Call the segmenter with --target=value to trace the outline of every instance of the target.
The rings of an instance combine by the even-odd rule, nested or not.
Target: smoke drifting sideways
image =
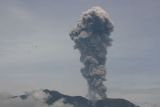
[[[97,100],[98,96],[99,97],[103,99],[107,97],[106,92],[107,91],[106,87],[103,83],[105,80],[106,82],[106,70],[105,66],[106,60],[107,51],[107,47],[111,46],[111,43],[112,39],[110,38],[110,34],[113,30],[113,24],[112,24],[108,14],[100,7],[92,7],[92,8],[83,13],[75,28],[71,31],[69,35],[74,42],[75,44],[74,48],[79,50],[81,55],[80,57],[80,61],[84,64],[84,66],[81,70],[81,72],[83,76],[87,81],[88,85],[88,93],[87,97],[91,100]]]

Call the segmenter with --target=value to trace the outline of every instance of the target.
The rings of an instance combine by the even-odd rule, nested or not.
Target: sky
[[[160,8],[160,0],[1,0],[0,3],[0,73],[0,92],[11,92],[16,93],[38,89],[46,89],[44,88],[59,90],[60,92],[72,95],[80,95],[85,96],[87,92],[87,87],[85,79],[81,76],[80,69],[83,66],[79,60],[80,55],[78,50],[73,49],[74,42],[69,38],[69,33],[76,24],[78,19],[80,18],[81,13],[94,6],[100,6],[108,12],[114,25],[114,30],[110,37],[113,39],[112,45],[108,50],[106,67],[107,69],[107,82],[105,83],[108,88],[108,95],[112,97],[121,97],[129,98],[134,101],[135,98],[140,100],[144,98],[160,98],[160,96],[156,96],[160,89],[160,80],[159,76],[160,62],[160,44],[159,39],[160,29],[160,16],[159,12]]]

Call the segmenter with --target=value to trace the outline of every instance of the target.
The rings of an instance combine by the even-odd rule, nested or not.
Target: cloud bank
[[[13,96],[9,94],[0,93],[0,107],[74,107],[70,104],[66,104],[64,103],[64,99],[62,98],[58,100],[52,105],[48,105],[46,102],[46,101],[49,96],[50,95],[46,94],[43,90],[35,90],[37,91],[28,92],[23,95],[19,96]]]

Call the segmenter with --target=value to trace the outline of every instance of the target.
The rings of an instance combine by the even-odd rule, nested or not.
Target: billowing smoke
[[[105,75],[106,77],[106,72],[105,65],[106,61],[107,47],[109,47],[111,45],[111,41],[110,34],[113,30],[113,26],[110,20],[108,15],[102,8],[98,7],[94,7],[90,9],[83,13],[75,28],[70,32],[70,36],[71,38],[75,43],[75,44],[74,48],[79,50],[81,55],[80,57],[80,61],[84,64],[84,66],[81,70],[81,72],[83,76],[87,81],[88,85],[88,95],[89,99],[94,100],[97,98],[97,95],[102,98],[102,99],[107,97],[106,94],[106,88],[103,83],[106,80]]]

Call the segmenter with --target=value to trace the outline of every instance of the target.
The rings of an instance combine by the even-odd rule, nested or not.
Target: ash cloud
[[[107,79],[105,78],[106,74],[106,70],[105,66],[106,60],[107,51],[107,47],[111,46],[111,43],[112,39],[110,38],[110,34],[113,30],[113,25],[110,20],[109,15],[100,7],[92,7],[92,8],[83,13],[75,28],[70,32],[70,36],[72,40],[73,40],[75,44],[74,48],[79,50],[81,55],[80,57],[80,61],[84,64],[84,66],[81,70],[81,72],[83,76],[87,81],[88,85],[88,98],[92,100],[96,100],[97,99],[97,95],[102,98],[102,99],[107,97],[106,92],[107,91],[106,86],[102,83]]]

